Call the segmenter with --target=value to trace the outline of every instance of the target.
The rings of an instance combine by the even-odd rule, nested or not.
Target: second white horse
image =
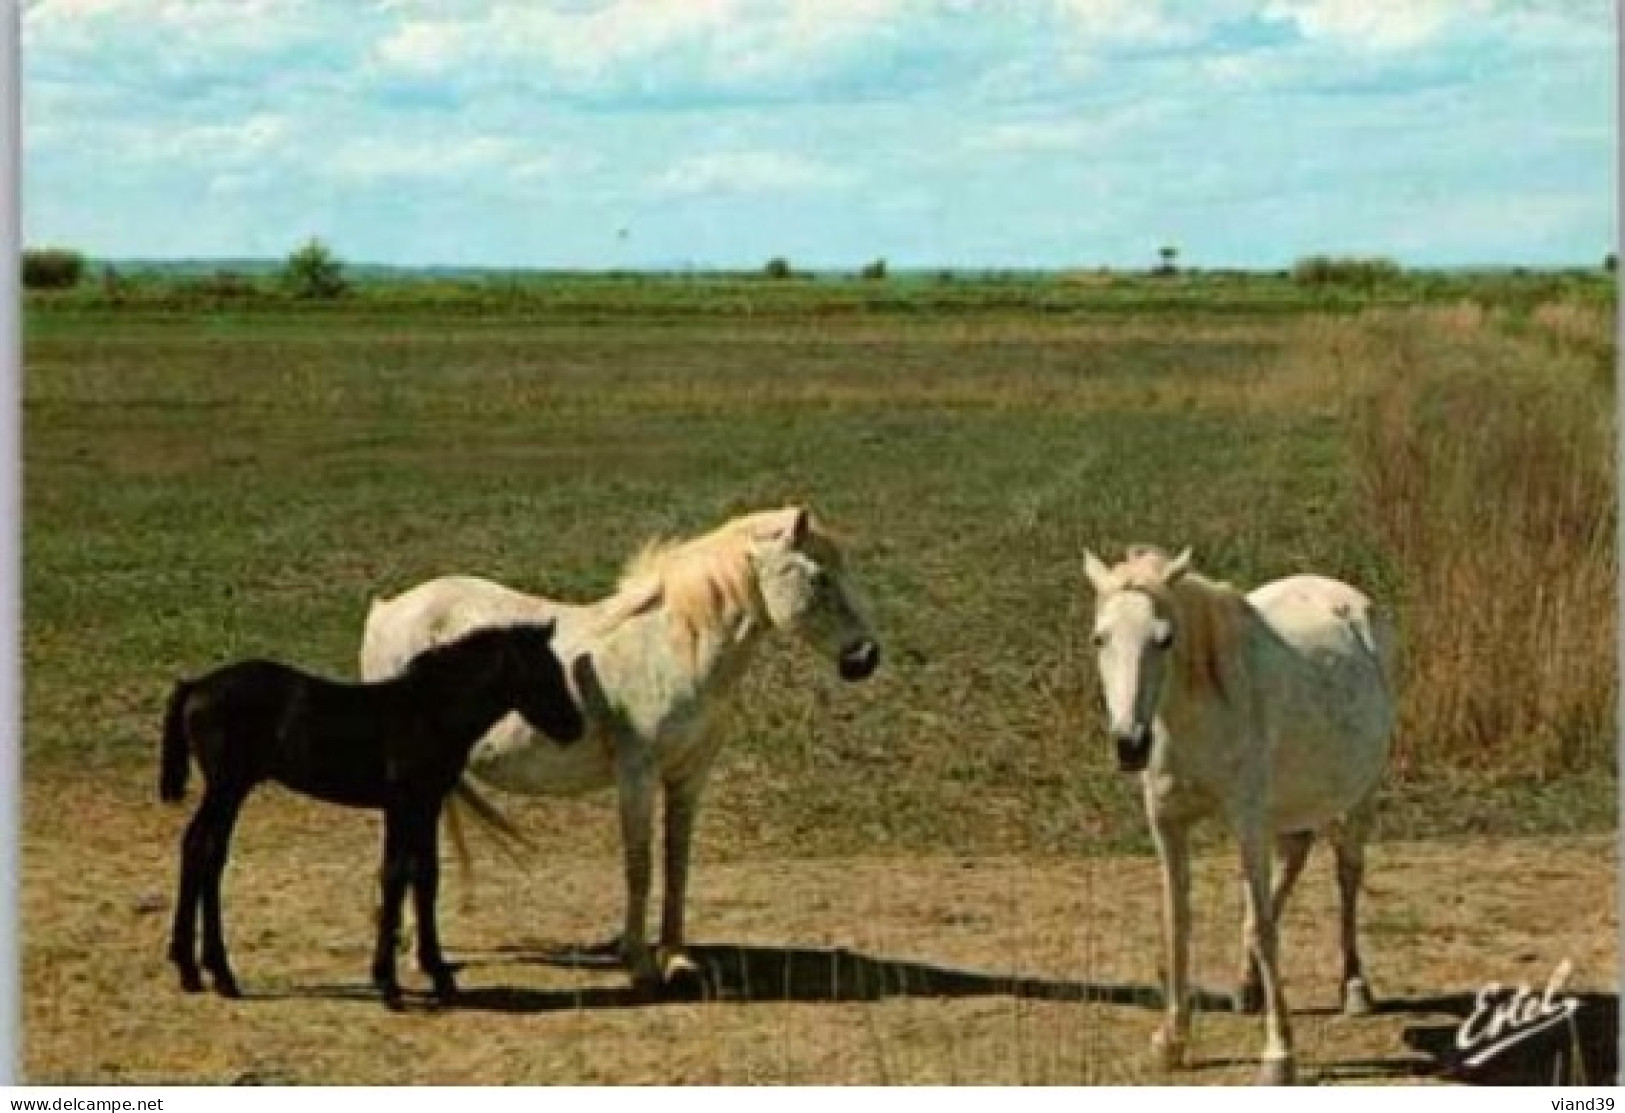
[[[1190,929],[1188,835],[1193,822],[1216,813],[1238,836],[1246,894],[1244,1004],[1262,997],[1266,1034],[1260,1081],[1290,1083],[1295,1071],[1288,1012],[1277,963],[1277,923],[1318,831],[1327,830],[1335,848],[1342,909],[1343,999],[1346,1013],[1369,1012],[1371,1001],[1357,945],[1357,904],[1376,788],[1387,763],[1396,715],[1391,683],[1395,635],[1365,594],[1339,581],[1311,575],[1289,577],[1244,594],[1192,572],[1190,550],[1171,560],[1160,550],[1141,546],[1114,568],[1086,553],[1086,572],[1097,596],[1093,638],[1119,768],[1142,776],[1145,807],[1163,872],[1167,1015],[1152,1044],[1168,1068],[1182,1065],[1190,1024],[1187,996]],[[1271,892],[1271,839],[1279,857]]]

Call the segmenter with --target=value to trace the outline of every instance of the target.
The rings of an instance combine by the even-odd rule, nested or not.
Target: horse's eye
[[[1154,637],[1153,644],[1158,650],[1167,650],[1173,645],[1174,639],[1174,633],[1171,628],[1161,632]]]
[[[1106,633],[1097,631],[1093,635],[1091,640],[1096,649],[1100,649],[1104,648],[1108,639]]]

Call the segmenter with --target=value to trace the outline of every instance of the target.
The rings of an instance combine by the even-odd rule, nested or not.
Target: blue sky
[[[754,266],[777,254],[805,266],[852,268],[878,256],[908,266],[1145,266],[1168,243],[1191,265],[1277,267],[1314,252],[1388,255],[1410,265],[1596,263],[1616,243],[1615,9],[1610,0],[506,0],[25,0],[23,19],[24,241],[74,246],[100,257],[280,256],[314,234],[354,261],[539,267]]]

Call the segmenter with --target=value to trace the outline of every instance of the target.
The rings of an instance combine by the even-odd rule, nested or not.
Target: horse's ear
[[[1165,584],[1171,585],[1190,570],[1193,557],[1193,549],[1187,546],[1183,551],[1168,564],[1164,572],[1163,579]]]
[[[1110,576],[1110,569],[1092,551],[1085,549],[1085,572],[1092,586],[1097,594],[1105,593]]]
[[[811,516],[809,510],[805,507],[797,507],[788,534],[789,544],[793,547],[801,547],[807,539],[811,530]]]

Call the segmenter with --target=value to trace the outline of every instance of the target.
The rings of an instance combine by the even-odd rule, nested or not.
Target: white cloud
[[[1186,39],[1199,29],[1192,18],[1211,18],[1196,16],[1197,8],[1187,7],[1177,16],[1167,11],[1162,0],[1054,0],[1065,27],[1087,42],[1119,44],[1157,44]]]
[[[160,157],[175,158],[194,163],[232,164],[263,159],[272,153],[288,139],[290,129],[286,119],[272,114],[259,114],[237,123],[202,124],[162,133],[154,151]]]
[[[255,194],[274,187],[274,180],[271,175],[263,172],[242,172],[232,171],[213,175],[208,181],[207,192],[211,198],[230,198]]]
[[[465,25],[447,21],[411,21],[403,24],[379,43],[376,49],[377,58],[386,66],[418,75],[432,75],[440,73],[458,63],[468,51],[469,32]]]
[[[513,174],[534,178],[547,172],[555,164],[517,140],[503,137],[475,136],[461,139],[431,141],[419,138],[364,137],[344,143],[323,160],[321,171],[338,178],[360,181],[401,178],[449,179],[503,177]]]
[[[920,8],[918,0],[612,0],[592,4],[548,5],[508,1],[492,5],[477,15],[457,14],[442,4],[402,23],[378,39],[372,55],[381,67],[417,76],[444,74],[461,68],[491,67],[579,91],[646,81],[652,75],[724,86],[795,73],[798,68],[822,64],[857,45],[882,36],[909,8]],[[394,10],[416,10],[419,6],[407,2]]]
[[[1086,155],[1133,132],[1142,132],[1156,124],[1166,113],[1161,103],[1141,102],[1122,109],[1085,115],[1048,116],[1002,121],[968,134],[963,143],[967,150],[979,151],[1046,154],[1051,153]]]
[[[1400,50],[1416,47],[1435,39],[1452,27],[1479,22],[1496,11],[1495,0],[1266,0],[1261,12],[1265,17],[1290,22],[1309,40],[1324,40],[1377,50]]]
[[[693,156],[671,167],[655,181],[655,192],[669,196],[689,196],[705,194],[823,190],[845,187],[855,180],[850,172],[797,155],[771,151],[733,151],[711,153]]]
[[[325,14],[314,0],[41,0],[25,9],[23,26],[24,44],[31,49],[84,49],[109,46],[110,39],[132,37],[162,42],[167,51],[202,48],[254,53],[270,52],[303,38]]]

